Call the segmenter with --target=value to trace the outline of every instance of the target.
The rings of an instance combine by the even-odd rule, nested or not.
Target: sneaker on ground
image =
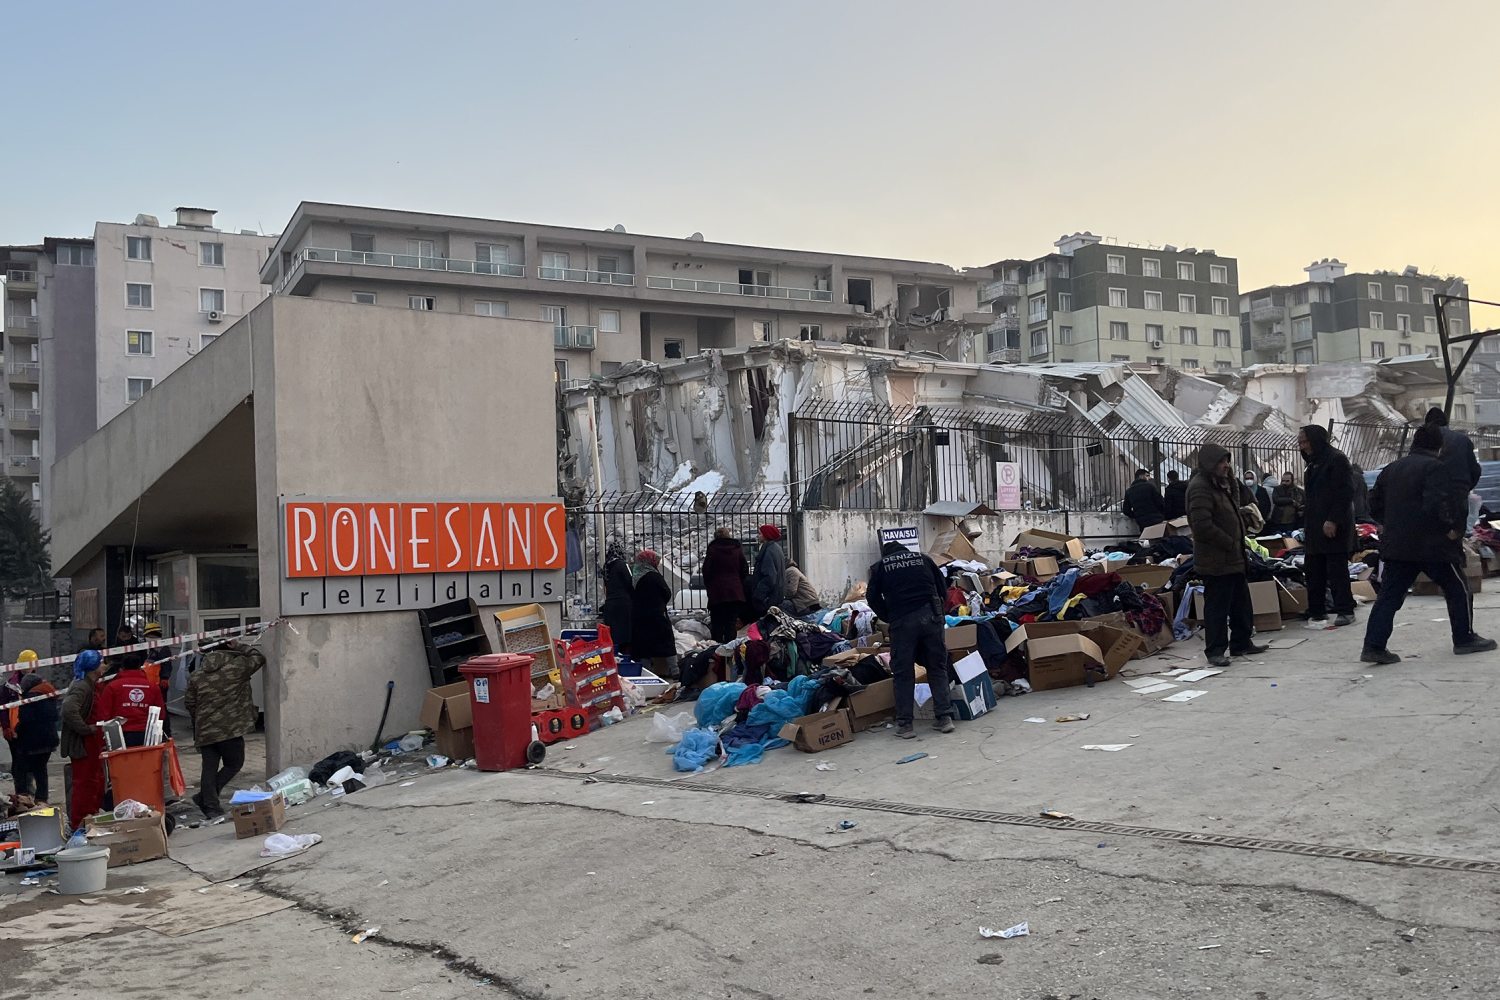
[[[1401,662],[1400,656],[1384,649],[1367,648],[1363,649],[1360,655],[1360,662],[1381,665],[1388,665]]]
[[[1327,618],[1308,618],[1304,627],[1309,630],[1325,630],[1330,627]]]
[[[954,723],[951,719],[945,718],[936,722],[934,727],[937,732],[944,734],[950,734],[956,731],[956,727]]]
[[[1333,623],[1335,627],[1343,627],[1351,625],[1355,623],[1355,617],[1351,614],[1341,614],[1336,617]]]
[[[1494,639],[1487,639],[1477,634],[1472,634],[1466,642],[1454,645],[1454,653],[1460,655],[1492,651],[1500,645]]]
[[[900,739],[911,739],[915,738],[916,734],[911,723],[898,726],[895,736]]]

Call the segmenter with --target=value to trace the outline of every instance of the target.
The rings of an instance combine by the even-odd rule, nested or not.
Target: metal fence
[[[674,593],[673,608],[688,611],[706,610],[706,599],[699,574],[707,546],[719,527],[726,527],[743,546],[752,566],[759,543],[759,526],[772,523],[782,532],[787,553],[794,552],[796,525],[788,492],[720,492],[711,497],[649,491],[641,492],[611,492],[590,496],[569,510],[569,530],[578,543],[577,570],[567,573],[564,617],[570,624],[594,624],[605,599],[603,566],[609,545],[617,544],[628,557],[645,548],[659,554],[662,574]]]

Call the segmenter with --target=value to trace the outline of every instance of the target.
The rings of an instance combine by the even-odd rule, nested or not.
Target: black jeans
[[[943,635],[944,620],[936,611],[924,610],[907,614],[891,624],[891,668],[894,679],[895,716],[898,726],[911,725],[914,715],[915,661],[920,661],[927,670],[934,703],[934,713],[937,719],[952,719],[954,714],[949,693],[949,659]]]
[[[1424,573],[1442,589],[1447,603],[1452,638],[1455,645],[1467,641],[1473,634],[1472,598],[1460,568],[1452,563],[1381,560],[1380,590],[1369,614],[1364,643],[1366,649],[1385,650],[1393,630],[1395,613],[1402,607],[1408,591],[1419,574]]]
[[[1308,594],[1308,617],[1313,618],[1326,617],[1326,594],[1331,587],[1332,593],[1332,612],[1337,615],[1353,615],[1355,606],[1348,571],[1349,553],[1333,553],[1329,554],[1308,554],[1304,556],[1304,569]]]
[[[1204,616],[1206,655],[1211,657],[1248,648],[1252,644],[1253,624],[1252,604],[1245,573],[1222,575],[1200,574],[1204,584]]]
[[[51,757],[51,751],[41,753],[19,754],[13,757],[12,766],[14,781],[17,793],[32,795],[37,802],[48,802],[49,794],[48,765]]]
[[[245,745],[243,736],[203,745],[199,749],[202,761],[198,799],[204,812],[210,815],[222,812],[219,794],[239,772],[244,762]]]
[[[711,603],[708,608],[710,616],[710,630],[713,640],[721,644],[734,640],[737,633],[737,621],[746,617],[746,606],[744,602],[731,601]]]

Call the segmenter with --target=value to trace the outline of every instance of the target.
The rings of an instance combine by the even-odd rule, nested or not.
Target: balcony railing
[[[1267,298],[1259,300],[1252,300],[1249,311],[1252,322],[1261,322],[1279,319],[1283,316],[1284,307]]]
[[[8,463],[10,475],[39,476],[40,466],[40,459],[36,457],[24,456],[10,456]]]
[[[596,344],[597,334],[597,328],[592,326],[556,326],[554,330],[554,347],[560,349],[594,350]]]
[[[5,316],[5,328],[7,332],[16,335],[24,335],[29,334],[33,336],[38,325],[38,317],[30,315]]]
[[[627,273],[596,271],[592,270],[541,266],[537,268],[538,277],[545,280],[568,281],[586,283],[634,286],[635,275]]]
[[[985,328],[984,332],[988,334],[993,333],[1017,332],[1021,326],[1018,314],[1012,313],[1002,313]]]
[[[33,270],[19,269],[12,269],[8,268],[5,273],[7,282],[18,284],[36,284],[37,280],[36,272]]]
[[[1004,280],[996,280],[981,286],[979,294],[979,304],[983,305],[996,300],[1019,297],[1021,287],[1019,282]]]
[[[6,365],[8,375],[15,381],[36,382],[39,378],[41,364],[32,362],[11,362]]]
[[[466,260],[423,255],[401,254],[308,247],[298,252],[300,260],[363,265],[404,269],[465,273],[511,277],[523,277],[525,273],[524,265],[501,262]]]
[[[7,416],[7,421],[10,427],[22,429],[32,429],[39,428],[41,415],[39,409],[11,409]]]
[[[988,361],[993,362],[1020,363],[1021,358],[1021,353],[1019,348],[1007,348],[989,352]]]
[[[803,301],[833,302],[833,296],[830,290],[785,287],[657,276],[648,276],[647,286],[652,289],[761,297]]]

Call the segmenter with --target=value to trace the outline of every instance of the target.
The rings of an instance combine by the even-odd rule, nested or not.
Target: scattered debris
[[[1224,673],[1223,669],[1197,669],[1181,675],[1180,680],[1185,683],[1192,683]]]
[[[1011,939],[1029,935],[1029,923],[1024,921],[1011,927],[997,931],[987,927],[981,926],[979,930],[980,935],[985,938]]]
[[[835,771],[838,767],[836,762],[820,761],[815,764],[815,769],[819,771]]]
[[[434,754],[428,756],[427,761],[429,768],[436,769],[446,767],[450,762],[448,757],[441,755]]]
[[[781,796],[781,800],[797,803],[814,803],[824,801],[827,797],[825,793],[819,793],[802,792],[800,793],[793,793]]]
[[[749,856],[751,859],[755,859],[767,857],[775,855],[777,853],[775,849],[768,849],[760,852],[753,853]]]
[[[1041,724],[1045,724],[1047,720],[1045,718],[1037,717],[1032,717],[1021,720],[1026,723]]]
[[[1206,690],[1186,690],[1160,699],[1165,702],[1182,703],[1190,701],[1207,693]]]
[[[978,964],[987,965],[1000,965],[1003,961],[1003,956],[997,952],[992,952],[981,956],[975,960]]]
[[[1415,942],[1418,928],[1414,926],[1403,932],[1400,932],[1399,936],[1404,940],[1408,942]]]
[[[914,762],[928,757],[929,756],[925,751],[908,755],[894,762],[899,765]]]
[[[837,826],[838,831],[846,831],[854,829],[858,825],[856,821],[848,820],[841,820]]]
[[[1073,820],[1077,818],[1070,814],[1055,810],[1043,810],[1039,815],[1044,818],[1062,820]]]
[[[1042,901],[1041,905],[1045,905],[1055,903],[1062,902],[1065,897],[1052,897]]]
[[[359,944],[376,935],[380,931],[380,926],[372,926],[363,929],[352,936],[350,940],[354,943]]]
[[[1198,950],[1211,950],[1220,948],[1223,946],[1220,944],[1210,944],[1208,945],[1198,946]]]
[[[1083,745],[1080,749],[1085,750],[1111,752],[1117,752],[1134,745],[1135,744],[1129,743],[1124,744],[1100,744]]]
[[[1090,713],[1080,713],[1076,714],[1071,714],[1057,717],[1055,721],[1061,723],[1084,721],[1090,719]]]

